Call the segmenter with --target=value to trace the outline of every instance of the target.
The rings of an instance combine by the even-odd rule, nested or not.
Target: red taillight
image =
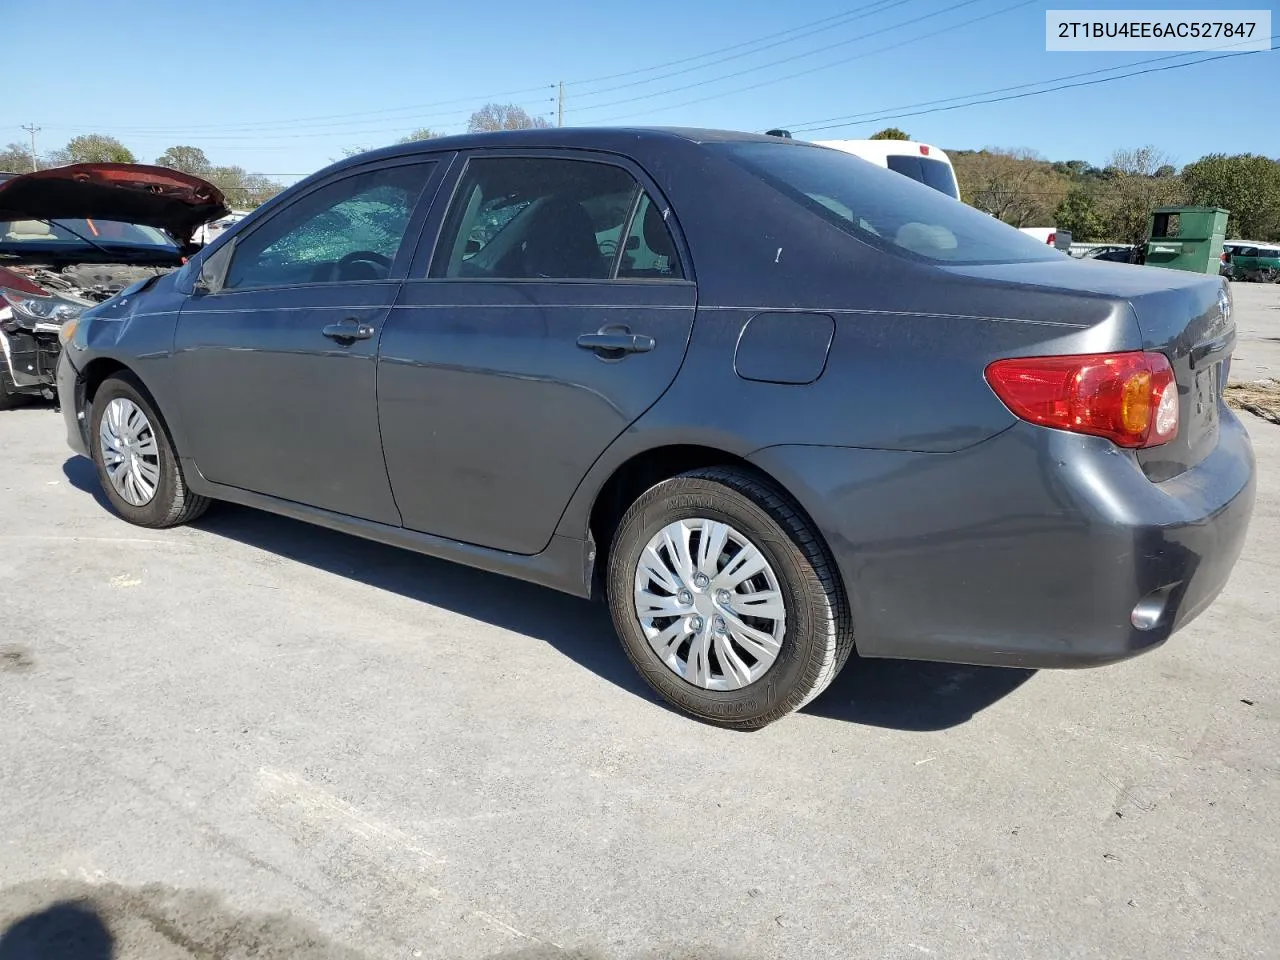
[[[1052,246],[1056,246],[1056,233],[1051,232],[1048,236],[1047,240],[1047,244]]]
[[[1153,352],[1128,352],[1107,354],[1017,358],[995,361],[986,368],[986,379],[999,398],[1021,419],[1043,426],[1104,437],[1121,446],[1135,448],[1161,445],[1174,439],[1178,432],[1178,390],[1172,367],[1164,354]]]
[[[930,149],[928,145],[921,144],[919,148],[922,155],[927,156],[929,155],[929,151]]]

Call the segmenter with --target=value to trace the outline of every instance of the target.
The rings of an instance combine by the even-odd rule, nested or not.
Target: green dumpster
[[[1228,210],[1212,207],[1162,207],[1153,211],[1149,224],[1148,238],[1145,250],[1145,264],[1212,275],[1218,275],[1228,216]]]

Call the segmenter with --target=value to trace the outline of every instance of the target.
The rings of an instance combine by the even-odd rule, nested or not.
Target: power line
[[[806,121],[791,121],[781,125],[792,132],[804,132],[814,124],[860,122],[862,117],[881,113],[887,110],[906,110],[983,96],[997,94],[1107,73],[1139,66],[1192,56],[1198,51],[1183,51],[1133,62],[1019,84],[961,95],[879,109],[874,111]],[[1210,49],[1221,50],[1251,42],[1251,40],[1243,40]],[[813,129],[825,129],[820,126]]]
[[[1054,86],[1046,89],[944,106],[904,113],[889,113],[867,118],[856,122],[869,124],[955,110],[980,105],[1022,99],[1063,90],[1097,85],[1119,80],[1153,73],[1164,72],[1221,60],[1248,56],[1258,53],[1270,53],[1274,50],[1256,50],[1218,55],[1184,63],[1146,69],[1104,78]],[[800,125],[795,132],[809,132],[834,129],[855,124],[849,123],[838,123],[822,126]],[[1280,39],[1280,35],[1273,35],[1272,40]]]
[[[744,41],[714,50],[643,68],[577,81],[567,81],[566,85],[582,85],[612,80],[680,65],[735,50],[788,34],[824,25],[836,26],[831,21],[844,20],[866,8],[858,8],[853,10],[809,22],[790,29]]]
[[[899,22],[880,29],[808,51],[718,77],[683,85],[654,93],[631,97],[600,104],[591,105],[580,109],[585,110],[602,109],[679,92],[712,83],[732,79],[775,66],[801,59],[888,32],[968,6],[984,0],[961,0],[961,1],[925,15],[906,21]],[[1025,0],[1017,6],[1025,5],[1036,0]]]
[[[400,120],[412,122],[469,112],[465,110],[442,111],[435,114],[422,114],[421,110],[463,103],[485,102],[499,98],[556,89],[554,84],[545,85],[483,95],[366,111],[275,120],[246,121],[223,124],[188,125],[176,127],[150,125],[112,128],[123,135],[141,136],[152,132],[158,136],[199,134],[203,131],[248,132],[283,126],[302,126],[307,129],[326,127],[346,127],[363,119],[385,121]],[[782,31],[689,57],[645,68],[578,81],[566,81],[565,85],[584,85],[649,72],[698,60],[750,46],[757,46],[755,50],[740,53],[694,67],[601,90],[582,92],[576,96],[592,96],[640,85],[714,66],[742,56],[746,56],[802,39],[844,23],[858,16],[871,16],[915,0],[874,0],[862,6]],[[797,55],[803,57],[877,34],[873,33]],[[966,0],[954,6],[919,18],[923,19],[981,0]],[[85,124],[54,124],[56,129],[78,129]],[[598,104],[580,109],[596,109],[630,101],[614,101],[607,104]],[[789,60],[785,59],[752,69],[762,69]],[[740,75],[732,74],[704,82],[714,82]],[[663,91],[652,96],[660,96],[673,91]],[[345,121],[334,123],[312,121]],[[205,134],[205,138],[212,138],[212,134]],[[901,24],[885,29],[896,29]]]
[[[382,120],[402,119],[409,122],[439,116],[455,115],[469,110],[455,110],[423,115],[422,110],[459,104],[471,104],[555,89],[555,83],[483,95],[372,110],[284,119],[236,122],[220,124],[187,125],[176,127],[154,125],[113,127],[118,133],[139,135],[149,133],[166,136],[171,133],[194,134],[207,130],[228,132],[277,127],[285,125],[307,125],[312,128],[324,126],[346,126],[346,123],[326,124],[311,121],[345,120],[378,117]],[[564,86],[580,86],[654,71],[691,62],[800,32],[800,36],[774,42],[753,52],[807,37],[818,31],[810,28],[841,25],[833,21],[846,21],[875,7],[888,3],[887,9],[913,0],[876,0],[863,6],[788,29],[692,56],[629,71],[576,81],[565,81]],[[55,124],[53,129],[79,129],[86,124]],[[652,82],[665,77],[654,77],[636,84]],[[608,91],[592,91],[578,96],[594,95]],[[721,61],[702,65],[709,68]],[[392,114],[409,114],[393,119]]]
[[[675,104],[665,105],[606,119],[598,122],[604,124],[613,123],[630,117],[647,115],[697,104],[741,93],[819,72],[837,66],[841,66],[974,24],[1031,4],[1037,0],[1021,0],[1017,3],[976,17],[860,54],[748,85],[727,90]]]
[[[243,121],[224,124],[187,125],[181,127],[155,126],[112,127],[120,132],[133,133],[154,132],[164,134],[175,130],[184,132],[206,130],[259,128],[296,124],[306,124],[312,121],[335,120],[345,118],[360,118],[405,112],[417,115],[421,110],[458,104],[471,104],[538,92],[548,92],[554,89],[554,84],[548,83],[537,86],[503,92],[373,110],[363,110],[349,113],[318,115],[308,117],[253,121]],[[52,124],[53,129],[78,129],[92,124]],[[443,113],[451,114],[471,111],[460,108]],[[403,119],[413,119],[412,115]]]
[[[733,60],[755,55],[761,52],[791,43],[819,33],[824,33],[836,26],[843,26],[845,23],[831,24],[799,34],[793,37],[768,43],[755,49],[736,53],[705,63],[685,68],[645,79],[590,91],[577,96],[591,97],[643,85],[702,70]],[[873,0],[875,1],[838,16],[850,19],[855,15],[872,16],[916,0]],[[967,2],[979,2],[979,0],[967,0]]]

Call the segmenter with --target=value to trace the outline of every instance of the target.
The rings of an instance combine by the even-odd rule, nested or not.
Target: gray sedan
[[[759,727],[804,705],[828,685],[852,654],[1045,668],[1109,663],[1157,646],[1214,600],[1238,557],[1253,507],[1255,465],[1247,435],[1221,398],[1235,333],[1225,281],[1167,270],[1076,261],[922,185],[838,151],[770,137],[688,130],[564,129],[449,138],[396,146],[343,161],[296,185],[235,225],[175,273],[142,281],[67,326],[57,382],[72,448],[93,458],[108,499],[127,521],[158,528],[193,520],[215,499],[237,502],[583,595],[604,594],[626,653],[654,689],[690,714],[732,727]]]

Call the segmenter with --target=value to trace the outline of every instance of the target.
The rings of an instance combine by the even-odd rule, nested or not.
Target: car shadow
[[[63,463],[63,473],[69,483],[77,489],[90,494],[99,506],[111,513],[116,513],[100,484],[95,465],[92,460],[82,456],[72,456]]]
[[[593,673],[644,700],[673,710],[637,674],[618,644],[606,605],[584,600],[531,584],[250,508],[221,503],[192,526],[272,554],[545,642]],[[962,724],[1027,681],[1035,671],[856,658],[856,654],[829,689],[802,712],[859,725],[914,731],[942,730]],[[94,496],[100,505],[112,509],[100,489],[92,462],[75,456],[64,463],[64,474],[73,486]]]

